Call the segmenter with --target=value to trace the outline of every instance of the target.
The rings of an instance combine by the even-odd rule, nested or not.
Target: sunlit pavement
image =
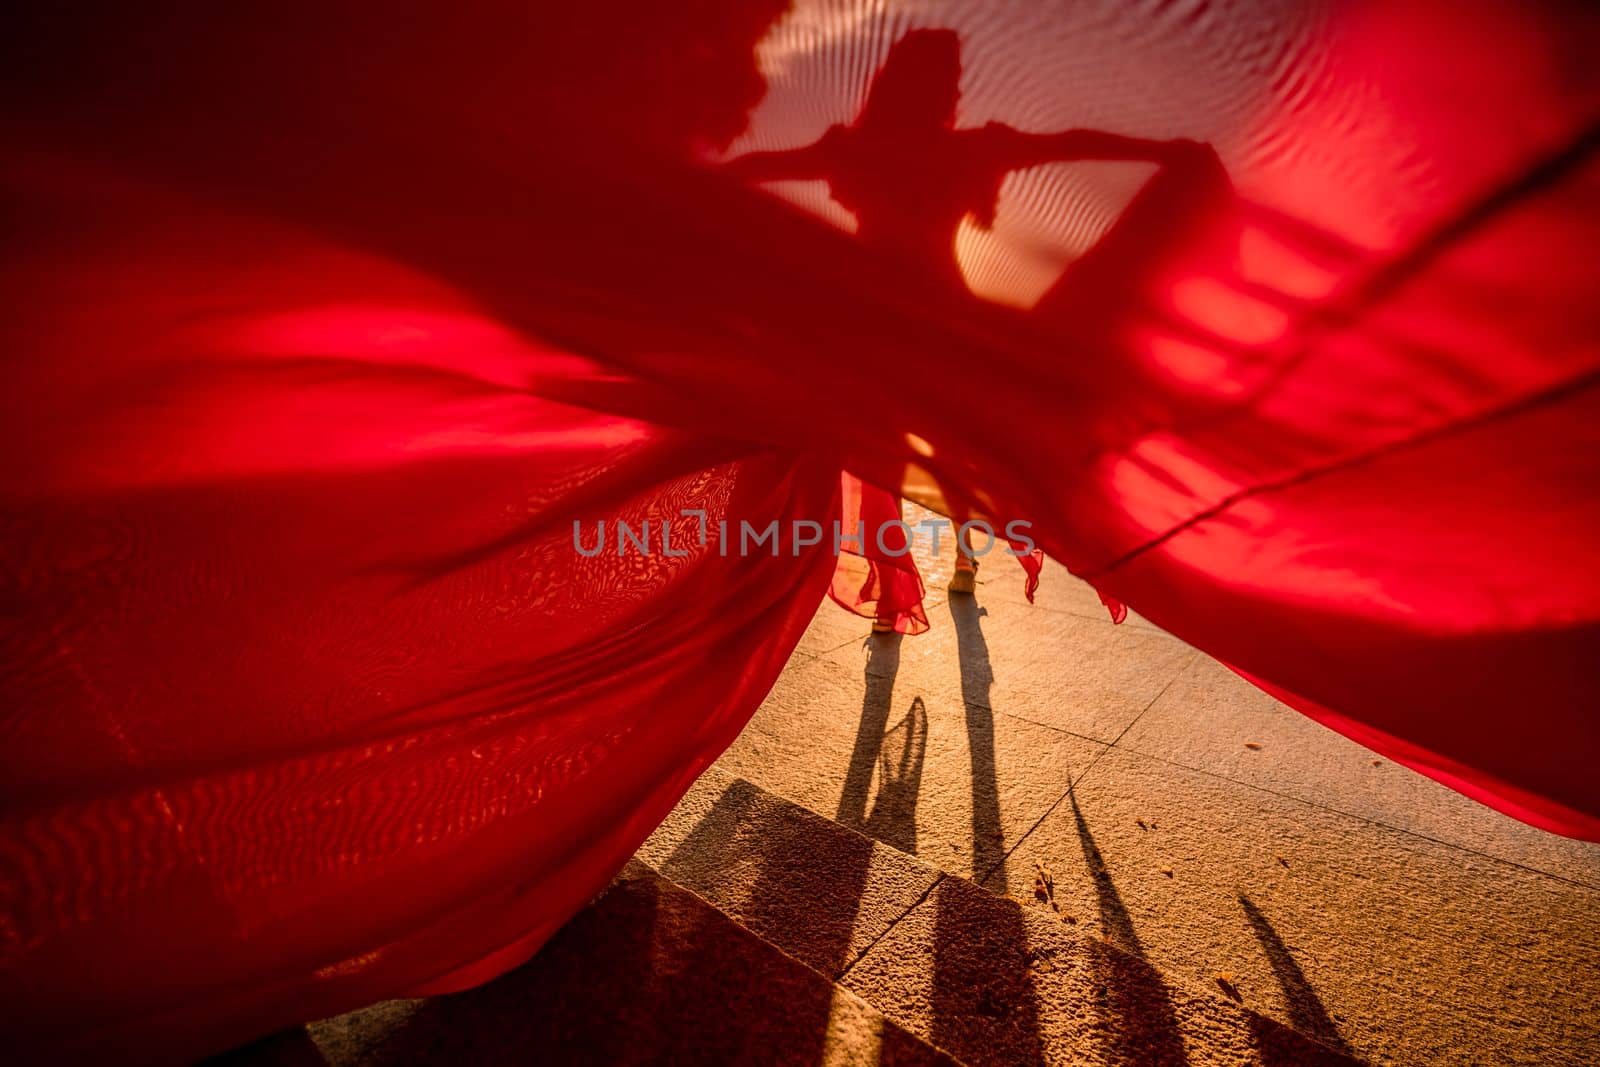
[[[1024,602],[1020,567],[1004,559],[982,567],[976,597],[937,597],[932,632],[915,638],[865,638],[865,626],[825,604],[778,686],[718,768],[915,855],[925,863],[1054,915],[1080,937],[1104,937],[1150,965],[1167,983],[1229,997],[1328,1045],[1380,1063],[1594,1063],[1600,1054],[1600,848],[1528,828],[1358,746],[1269,698],[1210,658],[1136,618],[1116,627],[1089,588],[1051,567],[1034,606]],[[932,966],[911,910],[843,979],[871,1002],[874,983]],[[925,1006],[897,1020],[925,1036],[940,1025]],[[1039,997],[1040,1031],[1075,1007]],[[1514,709],[1508,709],[1507,744],[1516,744]],[[1035,891],[1042,871],[1049,884],[1043,901]]]

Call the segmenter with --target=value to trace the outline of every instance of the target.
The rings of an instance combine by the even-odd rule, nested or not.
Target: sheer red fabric
[[[894,631],[909,634],[924,633],[930,626],[923,603],[924,587],[911,552],[911,534],[903,520],[899,499],[893,494],[846,474],[841,477],[840,511],[838,517],[839,556],[829,593],[835,602],[848,610],[891,626]]]
[[[891,553],[836,564],[830,544],[798,545],[792,525],[886,514],[902,493],[956,517],[1028,521],[1038,546],[1088,581],[1337,730],[1537,826],[1600,840],[1593,674],[1600,612],[1597,268],[1595,18],[1565,5],[1171,4],[1158,11],[698,0],[682,4],[177,7],[84,20],[67,10],[28,12],[5,45],[6,360],[0,368],[6,598],[0,976],[7,1040],[26,1051],[190,1056],[381,997],[465,987],[520,962],[605,883],[761,700],[824,595],[920,629],[920,580]],[[773,547],[727,551],[683,512],[710,528],[779,525]]]

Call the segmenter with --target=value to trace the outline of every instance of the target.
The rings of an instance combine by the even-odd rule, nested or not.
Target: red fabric
[[[755,709],[824,594],[891,605],[904,630],[917,629],[911,572],[840,590],[829,545],[741,556],[673,537],[681,556],[577,552],[572,536],[704,510],[709,523],[830,522],[908,494],[959,514],[1028,521],[1039,547],[1122,602],[1361,742],[1539,826],[1600,840],[1593,682],[1600,603],[1596,314],[1595,18],[1563,5],[1218,5],[1112,18],[1050,6],[919,5],[913,17],[839,5],[696,0],[680,4],[181,7],[107,14],[91,26],[65,8],[23,14],[7,41],[2,468],[6,597],[0,982],[8,1042],[25,1050],[188,1056],[380,997],[464,987],[522,960],[609,877]],[[841,469],[871,488],[841,499]]]
[[[849,474],[841,475],[841,505],[838,517],[840,552],[829,593],[835,602],[854,613],[889,624],[896,633],[919,634],[928,631],[929,623],[923,603],[924,585],[911,553],[911,540],[897,496],[878,487],[867,485]]]
[[[838,519],[838,561],[829,593],[835,604],[902,634],[917,635],[930,629],[924,603],[925,589],[912,552],[913,527],[905,521],[900,501],[895,494],[845,473],[841,477],[841,507]],[[962,527],[972,521],[975,553],[1011,556],[1024,570],[1024,593],[1031,604],[1040,585],[1044,554],[1027,542],[1005,538],[1003,530],[942,498],[941,507],[952,514],[937,532],[925,532],[936,555],[940,553],[953,564]],[[1106,596],[1102,597],[1115,623],[1126,619],[1126,607]]]

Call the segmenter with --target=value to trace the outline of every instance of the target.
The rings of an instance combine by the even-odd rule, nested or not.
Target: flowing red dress
[[[810,5],[694,0],[676,5],[173,5],[88,16],[65,4],[20,15],[4,47],[5,356],[0,368],[5,628],[0,714],[0,1002],[11,1049],[185,1057],[383,997],[462,988],[517,964],[602,887],[761,701],[836,574],[829,548],[744,555],[688,540],[665,552],[576,552],[574,538],[704,511],[711,525],[842,518],[841,470],[886,495],[933,484],[953,509],[1030,522],[1039,546],[1081,577],[1335,729],[1523,820],[1600,840],[1599,614],[1600,352],[1594,17],[1562,4],[1285,6],[1099,17],[1046,5],[918,7],[964,39],[963,125],[1109,129],[1215,144],[1235,192],[1191,198],[1194,174],[1061,165],[1007,177],[993,231],[969,236],[962,268],[987,299],[950,299],[822,220],[689,160],[731,144],[786,148],[846,119],[903,22]],[[982,404],[951,387],[982,367]]]

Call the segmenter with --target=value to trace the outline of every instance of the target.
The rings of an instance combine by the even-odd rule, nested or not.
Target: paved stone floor
[[[1173,1065],[1458,1064],[1600,1064],[1600,849],[1524,827],[1348,741],[1267,697],[1206,656],[1135,616],[1116,627],[1090,589],[1053,567],[1031,606],[1014,560],[986,561],[976,596],[944,596],[949,564],[921,546],[933,630],[915,638],[869,635],[869,624],[825,602],[772,693],[724,757],[699,780],[619,879],[526,965],[486,986],[451,997],[389,1002],[259,1042],[220,1061],[234,1067],[455,1062],[888,1064],[899,1063]]]

